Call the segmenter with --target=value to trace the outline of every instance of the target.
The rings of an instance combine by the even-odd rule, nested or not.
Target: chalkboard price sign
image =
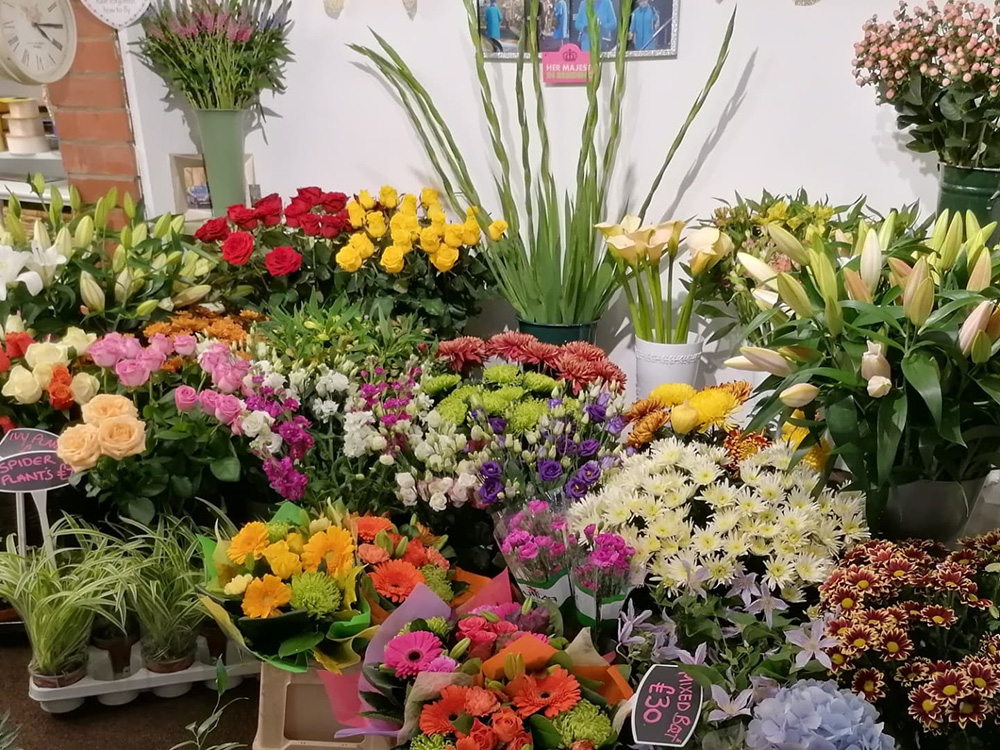
[[[667,665],[654,665],[643,677],[638,690],[632,716],[632,730],[635,744],[679,748],[685,747],[691,738],[698,723],[704,699],[702,689],[693,678],[678,667]]]
[[[14,493],[56,489],[67,485],[73,473],[72,469],[57,457],[56,450],[58,436],[43,430],[19,428],[8,432],[0,443],[0,492],[9,492]]]

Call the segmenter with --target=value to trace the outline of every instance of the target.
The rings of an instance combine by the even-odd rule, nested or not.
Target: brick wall
[[[53,112],[64,164],[70,183],[76,186],[85,202],[93,202],[113,187],[118,188],[119,202],[127,191],[138,202],[140,191],[133,138],[127,104],[117,32],[96,19],[78,0],[73,0],[79,36],[79,45],[71,72],[64,79],[47,87],[48,102]]]

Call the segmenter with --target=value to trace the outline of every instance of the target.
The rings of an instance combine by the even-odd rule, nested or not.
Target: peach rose
[[[132,416],[118,416],[103,420],[98,429],[98,440],[103,454],[117,460],[140,454],[145,451],[146,443],[145,423]],[[97,400],[98,396],[91,403]]]
[[[57,442],[57,456],[77,472],[84,471],[94,467],[101,456],[101,446],[98,439],[98,428],[92,425],[80,424],[68,428],[61,433]]]
[[[134,420],[138,418],[138,412],[133,402],[124,396],[108,394],[102,394],[96,396],[82,407],[82,414],[85,423],[99,427],[107,420],[120,417],[129,417]]]

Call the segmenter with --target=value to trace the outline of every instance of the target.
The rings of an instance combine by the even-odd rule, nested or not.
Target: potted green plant
[[[200,545],[196,535],[184,522],[174,518],[161,518],[155,528],[142,528],[140,538],[140,547],[137,553],[139,564],[131,603],[140,627],[142,649],[146,668],[153,673],[176,673],[189,668],[195,661],[198,635],[206,614],[199,601],[196,588],[200,580]],[[185,693],[192,687],[190,682],[155,689],[160,697],[174,697]]]
[[[284,92],[284,65],[292,57],[287,45],[291,1],[285,0],[272,10],[271,0],[158,0],[142,19],[146,36],[138,43],[139,53],[144,62],[163,76],[170,87],[187,98],[195,112],[201,140],[214,216],[224,216],[230,205],[243,205],[246,200],[244,141],[248,110],[260,107],[260,95],[265,90]]]
[[[717,285],[713,280],[713,269],[734,250],[730,237],[715,228],[707,227],[696,230],[686,238],[691,259],[683,265],[679,262],[679,247],[686,222],[674,221],[642,227],[639,217],[627,216],[618,224],[601,224],[596,227],[604,234],[609,252],[614,261],[617,281],[624,291],[632,319],[635,339],[637,398],[644,398],[656,387],[664,383],[681,383],[694,384],[703,350],[703,339],[691,326],[696,303],[705,299]],[[674,276],[678,267],[685,273],[687,295],[675,312],[675,292],[681,281]],[[665,291],[661,276],[666,265],[667,279]]]
[[[13,536],[8,538],[5,551],[0,552],[0,594],[14,606],[23,621],[32,649],[32,660],[29,668],[35,685],[42,688],[62,687],[73,684],[85,676],[87,664],[87,650],[95,617],[103,616],[121,623],[124,616],[121,593],[129,570],[123,561],[128,546],[91,530],[61,522],[52,531],[54,550],[34,549],[19,555]]]
[[[1000,6],[951,1],[938,5],[932,2],[925,8],[900,3],[891,20],[880,24],[875,16],[864,24],[864,37],[855,47],[854,67],[858,85],[876,87],[879,104],[891,104],[898,113],[898,126],[913,138],[906,146],[916,152],[938,154],[941,175],[938,210],[973,211],[982,224],[1000,217],[1000,89],[995,53],[1000,46]]]
[[[17,740],[19,732],[18,728],[11,723],[9,714],[0,717],[0,750],[19,750],[19,746]]]
[[[761,387],[769,390],[747,431],[758,430],[778,416],[811,430],[812,438],[801,445],[803,452],[829,434],[839,455],[853,475],[852,485],[867,492],[867,517],[873,531],[899,538],[919,537],[951,542],[965,526],[987,474],[999,462],[1000,433],[995,414],[1000,400],[1000,314],[995,266],[996,254],[985,245],[996,225],[981,228],[971,212],[964,219],[943,213],[925,245],[904,238],[893,243],[895,214],[880,227],[859,233],[857,254],[837,260],[825,242],[815,238],[808,250],[789,235],[781,237],[788,251],[802,260],[799,271],[780,272],[745,255],[740,258],[752,280],[777,294],[774,312],[784,321],[774,327],[770,348],[744,347],[730,365],[772,374]]]
[[[616,288],[613,262],[602,253],[595,225],[606,219],[608,190],[621,141],[626,75],[625,53],[629,34],[628,23],[618,25],[611,87],[604,86],[604,68],[600,59],[597,17],[593,0],[584,3],[590,42],[590,74],[586,88],[587,105],[573,190],[557,189],[550,160],[550,138],[546,120],[541,61],[538,45],[540,0],[526,2],[516,79],[519,144],[505,137],[479,39],[479,20],[476,0],[464,0],[482,93],[481,100],[490,135],[490,146],[496,161],[495,182],[504,221],[493,222],[482,200],[486,197],[471,177],[463,155],[432,97],[387,40],[375,35],[381,50],[352,44],[351,48],[368,59],[399,96],[455,211],[462,207],[459,196],[479,207],[478,219],[490,238],[484,255],[501,292],[517,313],[521,330],[551,344],[594,339],[596,322],[603,316]],[[673,142],[637,215],[643,221],[669,164],[718,79],[727,58],[735,17],[734,13],[712,73]],[[519,169],[524,173],[524,185],[516,189],[510,176]],[[531,84],[534,90],[534,112],[526,103],[524,91]],[[532,83],[524,80],[525,58],[530,57]],[[632,0],[622,1],[622,18],[630,17]],[[607,122],[606,140],[599,133],[599,121]],[[540,157],[537,165],[531,162],[536,143]],[[521,153],[519,166],[511,154]]]

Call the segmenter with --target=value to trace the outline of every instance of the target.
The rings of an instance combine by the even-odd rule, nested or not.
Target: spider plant
[[[162,518],[154,529],[133,523],[139,530],[137,557],[140,561],[132,594],[131,606],[139,623],[144,658],[150,663],[166,663],[185,659],[194,653],[200,627],[206,616],[197,598],[196,587],[200,579],[198,560],[200,546],[195,532],[181,520],[173,518]]]
[[[220,660],[216,666],[216,677],[217,699],[214,710],[208,718],[200,722],[196,721],[186,726],[186,730],[191,734],[192,738],[182,743],[176,745],[170,750],[239,750],[247,745],[235,742],[226,742],[219,744],[209,745],[212,735],[217,729],[223,715],[228,708],[235,703],[245,700],[245,698],[236,698],[223,705],[222,700],[224,695],[228,688],[228,675],[224,663]]]
[[[19,750],[20,746],[17,744],[17,740],[19,729],[9,722],[9,714],[0,717],[0,750]]]
[[[38,675],[54,677],[71,673],[85,664],[88,644],[95,616],[102,616],[121,625],[124,619],[124,591],[131,571],[126,559],[129,546],[91,529],[62,521],[53,528],[54,550],[34,549],[23,555],[18,554],[14,536],[8,538],[5,551],[0,551],[0,595],[11,603],[23,621],[32,649],[31,670]]]
[[[589,323],[601,317],[617,287],[613,263],[603,252],[594,227],[605,219],[608,190],[622,137],[622,110],[626,81],[625,53],[629,24],[619,24],[613,79],[607,97],[602,86],[605,76],[600,56],[594,0],[586,0],[590,40],[590,75],[586,89],[588,109],[583,123],[574,191],[557,189],[550,164],[550,140],[546,120],[538,37],[539,0],[529,0],[527,22],[523,25],[516,74],[516,106],[521,142],[506,142],[479,40],[479,22],[476,0],[463,0],[475,51],[476,66],[495,164],[494,183],[509,232],[498,240],[489,239],[485,257],[501,291],[522,321],[551,324]],[[350,48],[367,58],[399,97],[454,210],[462,211],[459,195],[482,209],[478,215],[485,229],[492,222],[455,139],[430,94],[392,46],[374,31],[380,50],[353,44]],[[672,143],[638,214],[644,218],[668,167],[718,79],[727,58],[735,20],[734,14],[712,73]],[[530,58],[534,111],[525,103],[525,58]],[[516,191],[512,179],[519,166],[524,175],[521,195]],[[633,0],[621,0],[621,18],[630,18]],[[602,119],[606,126],[607,138],[599,136]],[[520,166],[510,157],[520,148]],[[540,155],[536,166],[532,164],[534,152]]]

